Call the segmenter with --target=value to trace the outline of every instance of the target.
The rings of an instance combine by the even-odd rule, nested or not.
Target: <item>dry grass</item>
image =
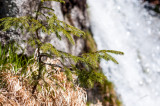
[[[2,83],[6,86],[1,87],[0,90],[0,105],[7,106],[84,106],[86,105],[87,97],[86,91],[73,83],[68,81],[66,75],[65,76],[64,72],[60,72],[61,68],[55,70],[60,70],[57,72],[56,73],[54,68],[53,70],[52,68],[46,65],[46,69],[48,69],[43,72],[43,76],[45,76],[40,80],[35,93],[34,94],[34,95],[31,93],[33,85],[31,84],[35,81],[31,81],[33,80],[31,77],[32,73],[35,73],[37,68],[36,65],[36,63],[33,64],[29,66],[27,71],[28,71],[25,76],[21,75],[17,75],[17,76],[10,71],[1,72],[1,77],[3,80],[1,81],[1,85]],[[53,60],[52,62],[58,62]]]

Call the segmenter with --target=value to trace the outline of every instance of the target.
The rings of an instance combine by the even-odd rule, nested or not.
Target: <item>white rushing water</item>
[[[123,56],[114,56],[121,64],[117,65],[111,62],[102,62],[101,66],[102,66],[103,70],[106,75],[115,85],[116,92],[119,94],[124,105],[125,106],[160,106],[160,19],[157,18],[150,15],[144,7],[140,0],[88,0],[89,10],[92,30],[96,41],[98,45],[98,49],[110,49],[123,51],[126,54]]]

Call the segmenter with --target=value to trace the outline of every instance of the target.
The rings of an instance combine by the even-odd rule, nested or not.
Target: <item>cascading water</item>
[[[89,10],[92,29],[95,39],[98,45],[98,49],[111,49],[123,51],[126,54],[123,56],[116,56],[116,58],[121,64],[117,65],[111,62],[102,62],[101,65],[105,74],[115,85],[117,93],[121,96],[122,101],[125,106],[160,106],[160,19],[157,18],[150,15],[143,5],[141,1],[137,0],[88,0]]]

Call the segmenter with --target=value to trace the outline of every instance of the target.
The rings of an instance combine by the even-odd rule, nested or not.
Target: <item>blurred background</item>
[[[159,16],[160,10],[159,8],[160,2],[159,0],[144,0],[146,1],[138,0],[88,0],[90,20],[91,22],[91,28],[99,50],[102,49],[111,49],[123,51],[125,55],[121,57],[116,56],[116,58],[120,64],[116,65],[110,62],[101,62],[101,65],[106,76],[114,83],[116,91],[121,99],[124,106],[160,106],[160,14]]]

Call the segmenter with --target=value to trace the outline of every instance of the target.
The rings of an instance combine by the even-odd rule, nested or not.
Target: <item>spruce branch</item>
[[[113,54],[123,55],[124,53],[120,51],[110,50],[102,50],[94,52],[87,53],[83,53],[82,55],[77,56],[58,50],[55,46],[48,42],[44,43],[41,40],[40,32],[42,32],[45,34],[50,35],[54,34],[60,41],[62,38],[62,36],[64,36],[68,39],[70,43],[74,45],[75,43],[73,36],[81,37],[85,39],[87,35],[82,31],[77,28],[70,25],[58,19],[52,8],[45,7],[44,8],[43,3],[49,1],[65,2],[62,0],[41,0],[37,8],[35,17],[28,16],[16,17],[8,17],[0,19],[0,27],[2,27],[2,31],[15,30],[19,30],[23,33],[27,32],[26,33],[30,34],[30,38],[26,42],[36,49],[37,58],[36,62],[38,63],[38,67],[37,74],[33,75],[35,78],[33,79],[35,83],[34,83],[32,91],[33,95],[36,90],[40,79],[43,79],[43,72],[45,65],[49,65],[53,67],[58,67],[65,71],[67,77],[69,81],[72,81],[72,75],[73,73],[77,75],[78,76],[78,80],[80,84],[81,85],[93,87],[94,83],[97,82],[103,84],[105,78],[104,74],[96,70],[99,70],[99,65],[100,59],[103,59],[107,61],[112,61],[117,64],[118,64],[117,60],[113,57],[110,55]],[[61,58],[59,59],[63,61],[60,61],[62,66],[54,64],[48,63],[46,63],[42,61],[42,57],[57,58]],[[63,62],[68,60],[71,61],[70,66],[66,66]],[[42,10],[46,9],[50,12],[44,14]],[[44,16],[43,21],[39,16]],[[12,61],[12,59],[9,60]],[[0,53],[2,52],[1,50]]]

